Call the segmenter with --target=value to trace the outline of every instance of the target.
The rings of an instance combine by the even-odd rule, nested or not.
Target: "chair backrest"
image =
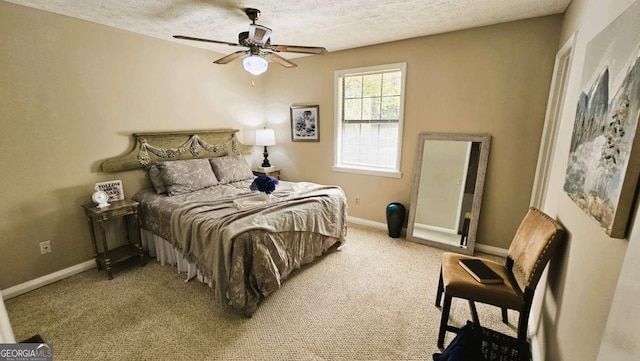
[[[524,274],[524,286],[530,288],[535,288],[544,269],[554,252],[557,246],[563,238],[564,230],[558,222],[534,207],[531,206],[517,230],[513,240],[508,251],[508,255]]]

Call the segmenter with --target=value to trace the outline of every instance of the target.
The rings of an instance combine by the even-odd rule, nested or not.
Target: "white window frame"
[[[403,126],[406,80],[406,63],[396,63],[383,65],[358,68],[339,70],[334,71],[334,101],[335,121],[334,132],[335,130],[334,161],[332,171],[397,178],[401,178],[402,174],[400,170],[402,150]],[[396,165],[395,169],[389,168],[365,166],[357,166],[349,164],[341,164],[340,159],[342,140],[342,85],[342,76],[349,74],[371,72],[387,70],[400,69],[401,73],[401,88],[399,114],[398,133],[398,145],[396,157]]]

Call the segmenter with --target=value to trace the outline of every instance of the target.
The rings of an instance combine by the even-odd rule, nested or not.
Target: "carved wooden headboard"
[[[160,161],[171,160],[220,157],[229,154],[250,154],[253,146],[241,144],[236,138],[237,129],[214,129],[207,130],[137,133],[133,134],[135,143],[134,148],[126,155],[105,160],[102,164],[102,171],[107,172],[113,172],[146,167]]]

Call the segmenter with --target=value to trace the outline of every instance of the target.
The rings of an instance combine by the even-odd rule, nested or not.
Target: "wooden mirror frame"
[[[425,244],[450,251],[470,255],[474,255],[476,236],[485,180],[491,139],[491,135],[485,134],[465,134],[443,133],[421,133],[419,136],[419,142],[415,166],[415,173],[412,191],[407,230],[407,239],[413,242]],[[467,247],[456,246],[420,237],[414,235],[415,231],[415,225],[419,188],[421,180],[422,167],[425,143],[429,140],[450,140],[457,141],[476,142],[480,143],[480,152],[472,205],[472,209],[467,238]]]

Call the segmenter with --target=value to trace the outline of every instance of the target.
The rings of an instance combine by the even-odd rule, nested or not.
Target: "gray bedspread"
[[[221,301],[229,304],[247,317],[254,313],[260,300],[275,291],[292,271],[322,255],[330,248],[345,241],[347,205],[344,193],[340,187],[303,182],[296,183],[281,181],[269,203],[248,209],[239,210],[233,206],[233,200],[255,195],[249,191],[250,180],[226,185],[220,185],[192,193],[170,197],[156,194],[151,190],[144,190],[133,197],[140,202],[140,221],[142,227],[168,240],[211,281],[217,297]]]

